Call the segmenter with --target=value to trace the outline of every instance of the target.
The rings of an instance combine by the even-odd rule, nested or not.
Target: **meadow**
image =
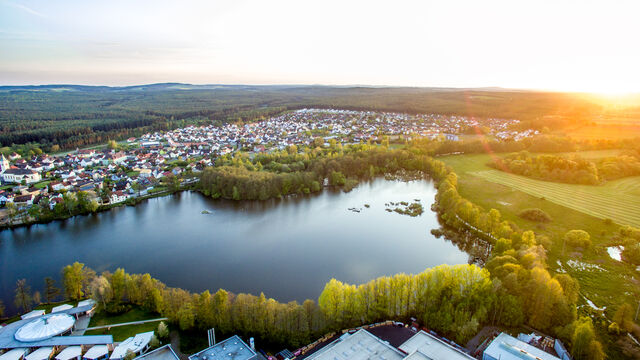
[[[497,170],[486,170],[482,171],[470,172],[470,174],[484,179],[490,182],[500,184],[555,203],[593,216],[600,219],[610,219],[619,224],[640,227],[640,177],[630,177],[608,182],[600,186],[567,184],[537,180]]]
[[[613,237],[622,224],[640,226],[640,177],[631,177],[609,182],[599,186],[586,186],[555,183],[535,180],[498,171],[487,166],[492,157],[505,154],[470,154],[437,157],[453,168],[458,176],[459,194],[486,209],[495,208],[501,212],[504,219],[512,222],[523,229],[533,229],[537,237],[546,236],[550,239],[547,255],[550,270],[561,273],[566,272],[578,280],[581,286],[581,294],[599,308],[605,307],[613,309],[624,301],[635,304],[640,296],[637,280],[638,272],[630,265],[611,259],[605,249],[613,243]],[[593,245],[591,249],[578,253],[564,246],[562,237],[568,230],[579,229],[589,232]],[[527,208],[540,208],[553,219],[548,223],[539,223],[521,218],[518,214]],[[582,157],[595,158],[615,155],[615,150],[576,152]],[[583,306],[590,307],[589,303],[584,299]],[[584,267],[583,264],[598,265]],[[609,217],[613,222],[604,221]]]

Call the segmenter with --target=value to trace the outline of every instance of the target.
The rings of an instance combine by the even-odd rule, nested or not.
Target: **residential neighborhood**
[[[15,208],[11,213],[0,215],[3,223],[15,223],[10,217],[21,211],[25,213],[33,204],[45,205],[52,211],[64,212],[64,200],[73,194],[76,201],[80,196],[85,203],[94,207],[126,203],[129,199],[163,193],[175,179],[194,181],[197,173],[214,164],[216,157],[238,151],[253,153],[282,150],[291,145],[308,146],[320,139],[326,144],[331,140],[344,144],[350,144],[370,141],[379,143],[385,137],[398,141],[409,140],[415,136],[458,142],[460,136],[475,128],[482,127],[484,131],[499,139],[512,139],[535,135],[538,131],[519,132],[511,129],[519,120],[485,119],[481,121],[466,117],[429,114],[414,115],[395,113],[325,109],[302,109],[285,113],[279,116],[243,125],[235,124],[199,126],[190,126],[169,131],[148,133],[136,138],[130,138],[114,146],[89,149],[79,149],[65,154],[51,155],[43,153],[26,159],[15,153],[0,156],[0,171],[3,185],[0,189],[0,205]]]

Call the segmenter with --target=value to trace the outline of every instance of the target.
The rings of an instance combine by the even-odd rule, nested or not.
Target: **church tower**
[[[0,158],[0,173],[3,173],[10,168],[10,166],[9,162],[3,154],[2,154]]]

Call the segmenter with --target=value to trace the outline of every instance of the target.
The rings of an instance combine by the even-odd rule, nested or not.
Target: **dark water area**
[[[99,272],[123,267],[129,273],[149,273],[169,286],[196,291],[224,289],[234,292],[261,293],[281,301],[317,299],[326,282],[332,278],[350,283],[359,284],[379,276],[401,273],[416,273],[440,264],[460,264],[469,262],[469,255],[449,240],[434,237],[429,231],[440,227],[436,214],[430,210],[436,192],[433,184],[426,181],[393,181],[378,179],[360,185],[349,193],[327,190],[317,195],[262,202],[252,201],[237,202],[210,199],[192,191],[148,200],[134,207],[121,207],[89,216],[79,216],[66,220],[0,232],[0,297],[11,314],[15,311],[13,300],[16,280],[26,278],[33,291],[43,291],[45,276],[59,280],[62,267],[75,261],[82,262]],[[419,199],[425,210],[421,216],[413,217],[385,211],[385,203],[405,201],[410,202]]]

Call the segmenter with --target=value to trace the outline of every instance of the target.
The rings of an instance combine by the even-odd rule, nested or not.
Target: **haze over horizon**
[[[640,92],[640,49],[631,45],[640,31],[640,25],[635,18],[640,11],[640,4],[633,1],[544,1],[518,2],[499,0],[480,2],[461,0],[447,2],[425,1],[402,1],[392,6],[385,2],[349,1],[302,2],[287,0],[267,3],[253,0],[229,1],[130,1],[88,2],[69,0],[50,2],[39,0],[0,0],[0,85],[76,84],[121,86],[168,82],[199,84],[301,84],[472,88],[489,87],[516,89],[613,93]]]

